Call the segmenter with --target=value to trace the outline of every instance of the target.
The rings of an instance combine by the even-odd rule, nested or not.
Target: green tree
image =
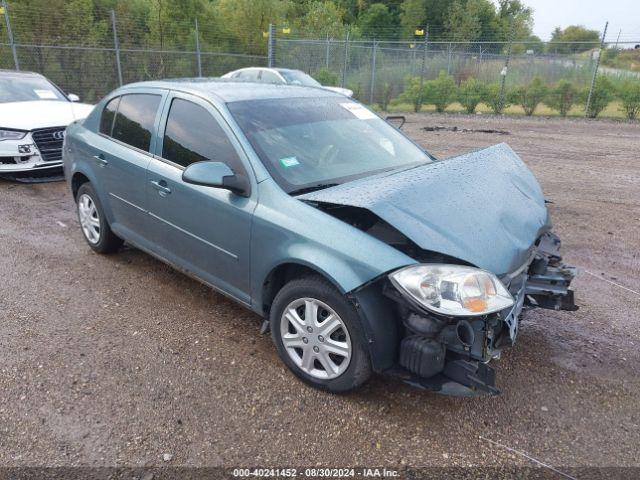
[[[373,3],[358,17],[358,25],[363,36],[367,38],[388,39],[397,38],[399,25],[399,20],[397,16],[393,14],[385,4],[381,3]]]
[[[221,24],[225,26],[224,35],[235,39],[235,42],[244,53],[253,54],[264,54],[266,50],[266,43],[263,37],[263,32],[267,31],[270,23],[283,24],[288,5],[282,0],[218,0],[216,8]]]
[[[496,39],[507,40],[512,32],[514,40],[521,40],[525,39],[531,35],[533,24],[533,10],[525,6],[521,0],[498,0],[498,24],[495,28],[496,35]]]
[[[517,88],[511,92],[511,98],[513,103],[517,103],[523,108],[525,115],[530,116],[534,113],[537,107],[546,97],[548,93],[548,89],[544,82],[540,77],[537,76],[528,84]]]
[[[297,28],[306,35],[322,36],[327,35],[331,37],[341,37],[344,33],[344,27],[343,23],[344,11],[332,1],[314,1],[305,5],[306,13],[295,21]]]
[[[558,111],[561,116],[565,117],[573,106],[578,100],[578,92],[572,83],[567,80],[563,79],[558,82],[558,84],[550,91],[545,103],[551,108]]]
[[[445,24],[449,38],[458,41],[494,41],[498,38],[502,38],[502,32],[498,32],[498,37],[496,37],[496,31],[501,29],[501,23],[497,14],[495,6],[490,0],[455,0],[451,5],[448,11],[448,15]]]
[[[618,91],[618,96],[622,103],[621,109],[626,115],[628,119],[635,120],[640,114],[640,81],[636,80],[627,80],[623,82]]]
[[[587,112],[587,117],[592,118],[596,118],[609,104],[615,97],[615,89],[610,79],[606,76],[600,75],[596,80],[591,98],[590,108]],[[585,99],[588,94],[588,92],[585,92]]]
[[[424,82],[424,99],[423,103],[435,105],[437,112],[441,113],[445,111],[448,105],[454,101],[456,92],[456,85],[454,79],[443,71],[441,71],[436,79]]]
[[[598,47],[600,39],[599,31],[586,29],[585,27],[579,25],[567,26],[563,31],[558,27],[553,31],[551,41],[548,46],[549,51],[553,53],[559,53],[566,54],[584,52]],[[564,43],[566,42],[574,42],[572,43]]]
[[[475,2],[471,1],[467,1],[455,0],[449,10],[447,19],[445,25],[449,33],[451,41],[474,41],[479,38],[481,31],[480,19],[474,15],[470,8]]]
[[[416,28],[424,28],[427,14],[426,11],[426,0],[404,0],[400,6],[400,24],[405,38],[411,38],[414,36]]]
[[[486,86],[475,78],[470,78],[462,83],[458,91],[458,100],[469,114],[474,114],[478,104],[482,102],[486,94]]]

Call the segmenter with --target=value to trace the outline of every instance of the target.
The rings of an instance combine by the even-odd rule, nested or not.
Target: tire
[[[346,392],[358,388],[370,378],[372,369],[364,335],[359,316],[354,305],[330,283],[320,277],[312,276],[294,280],[288,283],[278,292],[270,309],[270,322],[272,337],[279,355],[287,367],[304,382],[316,388],[334,393]],[[315,313],[312,324],[307,319],[308,312]],[[336,318],[340,326],[336,327]]]
[[[123,245],[123,240],[116,236],[112,231],[107,221],[101,204],[99,198],[93,189],[90,183],[81,184],[76,196],[76,203],[78,218],[84,238],[92,249],[97,252],[103,254],[108,254],[116,251]]]

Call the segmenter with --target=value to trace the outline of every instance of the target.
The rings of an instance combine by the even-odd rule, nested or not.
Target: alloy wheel
[[[305,373],[315,378],[322,379],[333,379],[345,372],[350,362],[352,351],[352,346],[350,336],[345,324],[337,313],[322,301],[312,298],[300,298],[290,303],[284,310],[281,318],[280,333],[282,343],[291,360]]]
[[[90,196],[85,193],[80,196],[78,200],[78,215],[82,230],[88,242],[92,244],[97,244],[100,240],[100,220],[98,211],[94,201]]]

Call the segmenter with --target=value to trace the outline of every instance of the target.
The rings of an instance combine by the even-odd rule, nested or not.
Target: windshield
[[[431,162],[432,158],[393,127],[362,105],[344,98],[325,97],[321,98],[290,98],[242,101],[229,103],[228,108],[260,158],[275,180],[286,192],[295,193],[340,183],[382,172]]]
[[[0,103],[17,102],[40,100],[69,101],[56,86],[43,77],[20,75],[8,75],[6,76],[0,76]]]
[[[300,71],[292,70],[279,70],[279,73],[283,76],[285,80],[288,84],[308,86],[315,87],[319,87],[322,85],[310,76]]]

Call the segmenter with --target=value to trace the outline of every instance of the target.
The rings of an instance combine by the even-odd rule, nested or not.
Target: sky
[[[600,31],[604,28],[605,21],[610,21],[606,40],[615,42],[619,32],[622,28],[621,41],[640,43],[640,0],[523,0],[524,4],[534,9],[534,34],[545,40],[550,39],[551,33],[556,26],[564,27],[577,24]]]

